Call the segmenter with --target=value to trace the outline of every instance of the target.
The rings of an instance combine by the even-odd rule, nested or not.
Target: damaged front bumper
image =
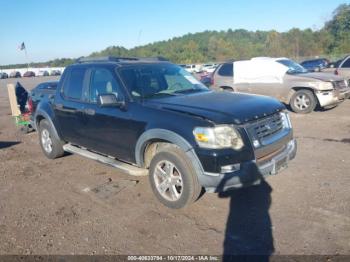
[[[274,154],[267,158],[262,162],[255,160],[244,162],[238,165],[235,171],[229,173],[221,174],[205,173],[199,176],[200,183],[205,188],[207,192],[221,192],[226,191],[233,188],[239,188],[256,184],[259,184],[261,180],[265,177],[270,175],[274,175],[280,172],[286,168],[289,161],[295,158],[297,149],[297,143],[294,138],[287,143],[283,149]]]
[[[318,100],[321,107],[325,107],[334,106],[342,102],[350,97],[350,88],[346,88],[342,89],[338,89],[327,91],[317,91],[316,94]]]

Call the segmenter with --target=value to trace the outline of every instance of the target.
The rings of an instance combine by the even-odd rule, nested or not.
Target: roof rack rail
[[[169,61],[169,60],[165,58],[160,56],[154,57],[144,57],[146,58],[138,57],[120,57],[108,56],[104,56],[102,57],[81,57],[76,60],[77,63],[97,62],[113,62],[132,61]]]
[[[168,59],[162,56],[158,56],[154,57],[142,57],[138,58],[139,60],[144,61],[169,61]]]

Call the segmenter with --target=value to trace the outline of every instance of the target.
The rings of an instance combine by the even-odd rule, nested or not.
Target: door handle
[[[94,114],[95,116],[95,110],[93,109],[85,109],[84,112],[85,114],[93,116]]]
[[[59,109],[63,109],[63,104],[56,104],[56,108]]]

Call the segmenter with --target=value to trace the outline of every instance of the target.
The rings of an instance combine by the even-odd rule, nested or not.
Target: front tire
[[[202,189],[198,181],[197,175],[193,166],[190,160],[182,150],[174,145],[169,144],[159,149],[159,150],[151,161],[150,166],[149,178],[152,189],[159,201],[169,208],[177,209],[186,207],[198,199]]]
[[[47,120],[41,120],[39,126],[39,139],[42,150],[46,157],[50,159],[54,159],[60,157],[64,155],[63,144],[63,142],[55,135],[51,126]]]
[[[311,112],[315,109],[317,105],[317,101],[315,96],[312,91],[303,89],[303,90],[296,91],[293,95],[290,101],[290,105],[292,109],[295,113],[306,114]]]

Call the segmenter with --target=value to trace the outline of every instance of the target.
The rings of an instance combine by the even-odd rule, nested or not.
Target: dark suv
[[[60,80],[56,90],[46,91],[34,90],[37,98],[43,98],[37,104],[32,120],[34,126],[39,132],[40,143],[44,153],[49,158],[63,157],[64,151],[73,152],[109,165],[133,175],[149,175],[150,184],[157,198],[165,205],[172,208],[181,208],[196,200],[203,188],[210,192],[219,192],[232,188],[257,184],[264,176],[275,174],[287,166],[288,161],[294,158],[296,151],[296,146],[289,117],[283,105],[278,101],[271,98],[251,95],[211,91],[182,68],[160,58],[89,58],[81,59],[75,64],[67,67]]]

